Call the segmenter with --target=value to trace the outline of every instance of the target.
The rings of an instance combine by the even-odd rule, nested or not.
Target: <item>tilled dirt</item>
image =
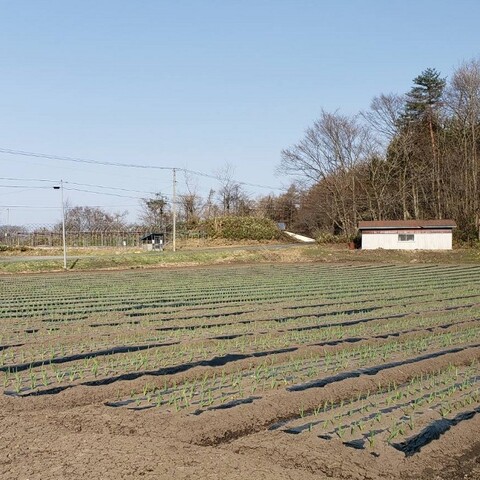
[[[152,410],[134,412],[120,408],[114,409],[104,406],[103,401],[114,393],[116,387],[112,385],[97,387],[77,387],[50,397],[14,398],[0,397],[2,435],[0,458],[0,479],[81,479],[85,478],[112,479],[148,478],[213,479],[299,479],[322,478],[345,479],[433,479],[478,478],[480,415],[464,422],[451,429],[411,458],[388,446],[382,447],[377,457],[366,451],[349,450],[338,440],[313,442],[309,437],[287,435],[280,431],[269,431],[268,426],[279,420],[295,416],[300,408],[312,408],[324,398],[337,399],[373,388],[380,382],[393,381],[400,383],[422,372],[434,372],[450,364],[467,365],[474,359],[480,359],[480,348],[472,348],[463,351],[380,372],[375,375],[348,379],[316,389],[299,392],[270,392],[257,402],[229,410],[208,412],[198,417],[180,413],[171,416]],[[122,390],[130,387],[122,384]]]
[[[332,405],[331,411],[321,414],[333,423],[327,429],[334,432],[343,421],[335,418],[339,411],[353,409],[372,393],[383,399],[387,387],[397,392],[420,377],[439,376],[456,369],[475,379],[474,383],[451,394],[452,405],[478,387],[478,318],[462,306],[425,303],[420,315],[412,314],[412,325],[396,329],[380,330],[386,320],[397,316],[381,316],[355,305],[351,318],[339,307],[334,313],[344,313],[312,328],[319,329],[367,320],[368,328],[352,342],[347,330],[331,340],[313,337],[309,343],[296,336],[284,344],[267,343],[280,339],[287,327],[281,323],[269,331],[266,344],[242,345],[216,350],[223,342],[210,338],[210,329],[200,329],[198,338],[192,331],[167,341],[178,341],[191,356],[179,357],[165,355],[175,347],[156,347],[166,360],[162,372],[133,367],[125,374],[113,368],[98,375],[40,383],[28,390],[26,397],[15,396],[15,374],[26,376],[45,367],[42,358],[57,358],[55,366],[80,368],[94,350],[111,349],[100,360],[133,358],[135,352],[125,353],[112,339],[128,338],[128,345],[144,345],[146,336],[156,337],[155,323],[133,323],[131,328],[120,325],[127,317],[121,313],[105,311],[100,315],[72,320],[82,312],[70,312],[58,325],[59,331],[45,329],[45,316],[35,317],[42,308],[42,300],[33,297],[22,318],[17,321],[5,310],[7,321],[0,351],[16,353],[2,358],[4,370],[24,363],[24,369],[10,371],[9,383],[0,396],[0,479],[44,480],[111,479],[257,479],[410,480],[480,480],[480,413],[454,424],[409,457],[385,440],[359,450],[345,445],[341,437],[323,438],[316,429],[292,434],[278,424],[307,425],[320,405]],[[200,390],[200,379],[233,375],[217,389],[221,392],[232,391],[232,377],[239,372],[243,373],[244,397],[255,397],[250,403],[239,402],[230,408],[203,408],[201,414],[193,414],[198,404],[176,410],[169,404],[149,404],[150,400],[138,400],[146,383],[157,389],[174,388],[190,383]],[[305,300],[295,298],[295,292],[303,293],[300,282],[282,307],[274,306],[281,296],[257,305],[258,311],[250,311],[255,302],[236,301],[219,312],[219,318],[203,318],[204,312],[217,311],[215,295],[198,309],[198,319],[192,319],[180,307],[164,329],[174,326],[220,323],[227,328],[243,321],[254,322],[255,330],[239,335],[260,337],[267,322],[283,315],[289,309],[301,308]],[[313,374],[296,383],[293,369],[280,385],[252,390],[258,380],[251,371],[261,367],[281,367],[283,361],[309,370],[310,362],[317,362]],[[325,359],[346,353],[350,345],[368,351],[391,346],[385,357],[345,357],[346,365],[326,365]],[[440,400],[422,405],[417,427],[421,429],[431,422],[442,420],[434,407]],[[478,397],[472,404],[460,403],[449,417],[468,411],[479,411]],[[313,299],[309,308],[316,309],[318,318],[333,312],[323,312],[326,301]],[[395,350],[392,345],[399,339],[417,344],[418,349]],[[386,434],[392,419],[378,419],[379,437]],[[465,277],[465,294],[459,299],[468,299],[467,289],[476,290],[474,279]],[[66,350],[49,357],[50,350],[61,341]],[[111,405],[128,398],[137,409]],[[267,269],[257,273],[258,284],[273,273]],[[439,323],[416,325],[416,317],[427,321],[438,316]],[[291,330],[311,329],[311,325],[301,325],[301,317]],[[356,421],[364,415],[363,410],[354,412],[348,421]],[[392,287],[378,296],[388,300],[396,288]],[[445,302],[455,300],[444,285]],[[455,344],[456,334],[473,331]],[[402,441],[417,431],[399,435]],[[83,358],[68,358],[78,352]],[[90,323],[105,324],[91,329]],[[119,327],[113,336],[108,329]],[[448,378],[443,390],[452,385]],[[46,288],[40,295],[50,296]],[[39,363],[32,367],[31,357]],[[246,298],[253,293],[246,288]]]

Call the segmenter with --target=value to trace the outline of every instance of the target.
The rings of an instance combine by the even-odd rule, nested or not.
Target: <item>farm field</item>
[[[3,434],[0,449],[0,479],[162,478],[197,479],[435,479],[480,479],[480,265],[402,264],[328,264],[308,263],[217,266],[175,269],[0,276],[0,416]]]

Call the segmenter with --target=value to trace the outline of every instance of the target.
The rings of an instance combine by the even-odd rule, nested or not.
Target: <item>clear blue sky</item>
[[[372,97],[381,93],[409,91],[414,77],[427,67],[437,68],[446,77],[463,61],[480,55],[480,1],[404,0],[327,1],[317,0],[80,0],[0,0],[1,76],[0,147],[101,160],[183,167],[213,173],[227,163],[234,165],[236,179],[281,187],[289,181],[274,174],[282,149],[297,141],[323,108],[353,114],[368,107]],[[58,179],[149,191],[172,192],[168,172],[127,170],[0,154],[0,177]],[[6,222],[6,206],[10,205],[10,224],[53,222],[59,218],[58,209],[16,209],[14,205],[58,206],[58,193],[50,189],[0,189],[0,223]],[[135,216],[138,200],[72,192],[67,193],[71,204],[107,205],[129,210]],[[198,190],[204,194],[216,183],[198,178]],[[0,180],[0,185],[26,183]],[[252,194],[268,191],[249,189]]]

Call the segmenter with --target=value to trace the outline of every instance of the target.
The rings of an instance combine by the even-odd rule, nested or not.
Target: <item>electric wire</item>
[[[49,159],[54,160],[97,165],[120,167],[129,168],[162,170],[172,171],[174,170],[219,181],[225,180],[225,178],[220,175],[215,175],[179,167],[152,165],[138,164],[117,162],[93,160],[69,156],[63,156],[17,150],[4,148],[0,148],[0,153],[5,153],[5,154]],[[240,185],[264,189],[280,191],[284,191],[285,189],[271,186],[241,181],[232,178],[231,180]]]

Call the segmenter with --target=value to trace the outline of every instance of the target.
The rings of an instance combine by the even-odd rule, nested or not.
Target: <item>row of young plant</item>
[[[151,274],[137,280],[138,284],[127,282],[140,297],[132,298],[131,287],[128,294],[121,282],[125,282],[125,278],[119,277],[117,282],[113,279],[102,277],[104,284],[98,293],[92,285],[86,291],[83,307],[79,308],[82,300],[75,296],[65,304],[66,292],[77,283],[73,277],[66,284],[53,282],[56,288],[50,288],[47,295],[38,300],[28,301],[31,296],[37,297],[35,288],[23,290],[21,283],[13,288],[3,285],[5,294],[0,309],[0,317],[30,317],[50,315],[55,312],[61,317],[88,315],[104,311],[107,306],[110,310],[127,311],[132,308],[145,309],[157,305],[160,298],[163,306],[168,307],[171,302],[176,306],[199,304],[204,300],[208,303],[212,300],[230,301],[235,299],[240,302],[249,299],[271,299],[279,296],[292,295],[311,289],[311,293],[318,292],[324,296],[341,294],[355,290],[364,290],[366,294],[384,288],[387,283],[394,283],[396,288],[410,288],[412,283],[426,286],[438,284],[445,280],[449,283],[458,278],[466,280],[472,275],[478,275],[478,271],[465,268],[461,271],[439,268],[437,272],[416,268],[415,276],[412,280],[411,266],[393,270],[393,275],[386,276],[384,271],[380,270],[381,276],[372,269],[362,275],[353,268],[346,271],[341,270],[339,277],[335,282],[335,271],[324,272],[320,267],[306,275],[303,269],[286,272],[284,266],[266,278],[259,272],[256,279],[253,271],[249,271],[249,275],[240,282],[238,277],[232,274],[226,283],[223,275],[219,276],[222,282],[216,280],[216,272],[208,272],[210,281],[206,284],[204,275],[198,279],[198,283],[189,276],[188,302],[185,298],[187,291],[184,284],[163,286],[152,284]],[[348,283],[342,277],[353,274]],[[112,297],[112,290],[117,290],[116,299]],[[13,300],[23,296],[23,301]],[[88,285],[90,280],[81,278]],[[183,305],[175,305],[179,301]]]
[[[356,372],[361,368],[376,366],[415,356],[427,352],[449,347],[453,344],[459,345],[480,339],[480,328],[455,333],[428,336],[413,339],[392,341],[378,345],[352,346],[333,352],[326,350],[301,357],[292,355],[290,359],[280,363],[273,357],[268,358],[258,365],[229,373],[224,369],[218,371],[212,369],[210,374],[204,373],[182,383],[171,382],[167,378],[163,378],[163,385],[159,386],[151,380],[146,381],[141,391],[133,392],[127,397],[115,399],[108,405],[138,409],[157,407],[170,412],[186,409],[194,410],[202,410],[238,400],[245,400],[253,396],[257,396],[263,392],[287,387],[350,371]]]
[[[47,321],[29,320],[23,323],[17,319],[3,322],[0,334],[0,345],[41,339],[43,337],[50,339],[54,337],[63,337],[71,335],[78,335],[85,336],[84,328],[91,326],[97,328],[105,327],[102,331],[114,333],[128,329],[135,325],[142,329],[147,328],[157,329],[188,328],[215,328],[215,324],[227,328],[235,327],[236,320],[267,321],[276,321],[283,319],[291,324],[301,324],[303,316],[310,314],[320,316],[330,311],[332,304],[349,316],[356,311],[361,314],[363,310],[374,309],[389,305],[393,307],[396,303],[418,301],[428,297],[430,302],[444,298],[444,291],[436,292],[431,289],[428,293],[411,295],[407,295],[399,293],[388,298],[376,297],[358,298],[337,304],[333,302],[318,304],[318,300],[314,300],[313,305],[303,302],[299,305],[300,298],[264,305],[258,302],[246,305],[242,308],[222,307],[216,306],[190,311],[182,308],[182,314],[175,313],[167,316],[159,314],[152,318],[132,320],[116,312],[106,311],[96,315],[89,320],[79,319],[72,323],[70,318],[59,323],[51,319],[52,325]],[[451,296],[446,300],[456,300],[452,295],[456,295],[458,299],[464,298],[473,301],[473,295],[477,295],[477,290],[463,290],[463,286],[448,292]],[[295,314],[290,317],[289,310],[294,310]],[[120,327],[115,330],[109,327]]]
[[[401,385],[391,382],[377,385],[376,391],[369,391],[341,401],[327,400],[310,412],[300,409],[297,419],[283,424],[280,429],[289,434],[311,434],[323,440],[340,439],[346,446],[375,450],[380,449],[389,444],[408,454],[416,453],[421,447],[435,438],[435,434],[429,435],[428,427],[442,419],[452,420],[461,412],[468,414],[477,410],[480,404],[480,378],[478,363],[474,361],[469,367],[458,367],[451,365],[444,369],[431,374],[422,374]]]
[[[41,336],[46,331],[48,336],[48,340],[54,336],[62,337],[60,342],[64,343],[64,339],[62,333],[64,331],[63,322],[54,322],[55,327],[49,326],[45,328],[38,328],[38,324],[35,324],[29,320],[21,339],[18,332],[22,332],[18,321],[17,319],[14,323],[2,322],[3,332],[2,330],[3,343],[18,343],[21,341],[26,341],[30,343],[32,339],[36,341],[38,337],[42,338]],[[111,315],[115,316],[115,312],[105,312],[105,321]],[[14,334],[8,329],[10,325],[14,326],[16,329]],[[178,308],[176,309],[182,311],[186,308]],[[66,316],[65,319],[68,319],[72,317]],[[56,325],[62,325],[61,329]],[[158,303],[162,303],[160,298]],[[139,326],[143,328],[143,325]],[[84,333],[83,331],[78,333]],[[97,336],[93,337],[97,339]],[[115,339],[111,340],[115,342]],[[83,322],[81,322],[83,326]]]
[[[410,331],[433,328],[439,325],[443,327],[456,324],[465,328],[480,315],[480,307],[471,307],[460,310],[451,310],[440,316],[435,312],[426,316],[416,315],[409,317],[367,321],[351,325],[338,325],[334,326],[320,325],[324,328],[302,329],[298,331],[285,329],[281,332],[267,330],[262,333],[256,331],[249,326],[251,331],[245,332],[236,338],[229,340],[230,336],[213,342],[214,347],[210,350],[211,354],[224,354],[228,352],[240,352],[264,350],[316,343],[329,342],[342,342],[342,339],[355,340],[366,339],[377,336],[396,335]],[[47,365],[72,353],[79,354],[84,353],[84,357],[93,350],[89,344],[77,344],[69,345],[61,344],[20,350],[10,349],[0,351],[0,368],[12,372],[17,369],[16,365],[20,365],[35,361]],[[125,339],[125,345],[152,345],[152,351],[155,344],[148,342],[172,343],[176,340],[183,340],[173,335],[158,335],[154,338],[147,332],[146,336],[131,335],[129,339]],[[184,342],[178,346],[178,350],[189,351],[188,343]],[[96,345],[100,347],[111,345],[107,339],[107,345]],[[211,332],[206,332],[211,334],[204,339],[212,338]],[[203,337],[197,335],[197,341]]]
[[[403,299],[398,305],[390,299],[388,307],[376,309],[370,314],[369,307],[362,305],[360,309],[355,309],[356,304],[351,304],[346,312],[352,313],[330,313],[319,307],[315,315],[308,316],[302,308],[295,310],[295,315],[289,317],[285,310],[277,308],[258,314],[250,311],[246,314],[234,312],[226,317],[227,323],[214,327],[206,324],[199,328],[173,328],[168,321],[166,328],[161,321],[139,322],[135,324],[121,324],[121,328],[99,327],[98,334],[94,336],[85,332],[86,324],[78,324],[73,328],[66,329],[61,336],[49,330],[38,346],[30,340],[27,345],[0,350],[0,366],[11,365],[42,360],[48,361],[60,357],[77,353],[92,352],[117,345],[137,345],[162,342],[183,341],[193,338],[209,338],[225,335],[268,335],[280,331],[288,342],[304,343],[315,339],[325,341],[357,336],[371,336],[416,328],[424,328],[475,317],[480,314],[480,306],[469,306],[480,298],[468,290],[461,293],[450,292],[450,296],[443,300],[430,300],[402,306]],[[0,342],[19,342],[20,338],[13,338],[4,333]],[[304,329],[319,329],[316,334]],[[67,333],[72,337],[72,342],[68,344]],[[358,319],[366,320],[362,323],[354,324]],[[449,310],[438,314],[443,307]],[[405,318],[394,317],[403,313]],[[349,322],[345,325],[341,324],[344,320]],[[422,309],[427,309],[426,313],[422,314]],[[377,315],[381,320],[376,321]],[[412,311],[415,315],[409,316]],[[78,342],[80,336],[82,341]]]
[[[7,306],[10,295],[7,293],[6,297],[2,303],[4,309],[4,313],[10,316],[24,316],[35,317],[35,311],[37,310],[43,315],[52,315],[53,310],[61,304],[60,300],[55,298],[51,299],[51,304],[39,303],[37,308],[31,311],[24,311],[18,306],[14,309],[10,311]],[[122,303],[144,307],[149,307],[148,302],[152,303],[161,304],[163,308],[167,302],[162,292],[149,292],[146,284],[141,292],[142,298],[130,299],[129,296],[120,296]],[[338,292],[332,282],[328,282],[328,292],[337,294],[333,298],[338,300],[338,295],[342,297],[353,292],[357,295],[361,294],[358,289],[368,283],[368,279],[361,278],[356,282],[350,282],[347,291],[342,291]],[[293,286],[298,294],[304,292],[310,286],[314,289],[318,290],[321,282],[317,277],[313,276],[309,278],[298,277],[293,275],[296,281]],[[412,286],[416,284],[423,285],[424,289],[430,286],[425,283],[424,278],[420,276],[413,281],[411,277],[407,275],[407,285],[399,285],[398,278],[394,283],[394,285],[389,287],[390,290],[397,291],[402,288],[411,290]],[[96,305],[94,309],[104,311],[107,306],[110,312],[114,310],[114,301],[110,298],[104,296],[99,298],[93,295],[85,300],[90,304],[96,297],[102,308]],[[212,283],[212,297],[218,301],[218,295],[225,291],[225,285],[216,285]],[[23,301],[18,305],[29,307],[25,297],[30,293],[24,292],[17,292],[16,298],[23,297]],[[464,285],[468,285],[469,280],[464,273],[460,272],[460,277],[456,278]],[[189,297],[193,298],[195,290],[195,284],[189,281]],[[451,272],[445,280],[448,280],[447,285],[452,287],[453,276],[459,273]],[[437,275],[431,286],[433,288],[439,288],[441,277]],[[65,311],[61,311],[61,316],[68,316],[72,311],[71,307]],[[70,286],[66,284],[61,286],[62,290],[61,294],[64,299],[63,290],[67,290]],[[79,313],[88,313],[85,309],[73,312],[77,317]],[[253,291],[257,292],[261,289],[261,285],[256,284]],[[279,293],[284,293],[276,288],[273,292],[277,298]],[[237,285],[235,288],[235,292],[242,291],[241,287]],[[79,301],[75,299],[72,305],[78,305]],[[239,300],[243,302],[245,299],[243,294]],[[198,308],[198,301],[192,303]],[[378,293],[383,289],[374,289]],[[117,287],[113,283],[112,288]],[[285,288],[283,282],[281,287]],[[371,291],[367,291],[366,294],[371,293]],[[386,284],[383,284],[384,291]],[[470,273],[475,275],[475,271]],[[280,274],[279,278],[283,279]],[[146,301],[147,305],[143,305]],[[140,301],[140,305],[135,305],[139,303]],[[251,285],[249,288],[253,288]],[[248,297],[251,299],[251,295]]]
[[[187,344],[195,337],[205,338],[217,335],[240,335],[236,338],[201,342],[200,349],[207,349],[210,356],[236,352],[245,353],[319,342],[337,341],[350,337],[367,337],[410,330],[466,321],[478,314],[475,307],[467,307],[477,293],[477,284],[473,283],[463,292],[461,286],[478,277],[479,268],[470,267],[348,267],[320,267],[311,265],[307,267],[283,266],[277,269],[270,266],[245,269],[215,270],[212,282],[205,282],[205,273],[211,269],[194,272],[194,281],[185,287],[185,272],[176,272],[172,277],[174,286],[162,284],[151,292],[159,305],[163,305],[165,299],[175,299],[176,305],[169,305],[168,315],[178,311],[188,322],[188,317],[183,312],[188,308],[191,312],[216,308],[219,295],[237,295],[239,305],[262,306],[263,312],[250,312],[226,317],[225,325],[199,331],[194,329],[160,330],[166,325],[171,325],[171,320],[164,321],[160,318],[116,329],[108,325],[92,334],[85,331],[89,324],[82,319],[72,328],[59,321],[60,330],[35,329],[36,322],[31,318],[30,330],[24,346],[0,349],[0,361],[10,374],[15,373],[15,364],[38,361],[47,364],[60,357],[78,353],[95,353],[91,350],[111,347],[119,344],[132,345],[151,342],[182,341],[178,351],[190,352],[199,346]],[[418,312],[419,305],[408,304],[404,308],[400,297],[397,302],[389,299],[398,284],[386,285],[381,282],[390,282],[399,277],[402,282],[409,280],[409,287],[423,281],[433,285],[422,285],[423,292],[436,291],[440,293],[445,289],[444,285],[459,285],[458,294],[450,291],[447,299],[439,307],[453,308],[464,305],[462,309],[408,316],[413,312]],[[137,277],[130,277],[125,273],[117,274],[115,282],[107,275],[93,278],[89,296],[84,292],[85,299],[98,299],[104,310],[96,315],[106,321],[123,313],[109,310],[109,303],[125,291],[125,278],[141,278],[140,284],[146,291],[146,280],[159,279],[159,272],[148,272]],[[347,293],[352,297],[361,284],[375,292],[374,303],[352,303],[354,312],[347,313],[330,304]],[[19,343],[18,319],[2,321],[2,342]],[[40,288],[39,306],[46,300],[55,306],[55,295],[67,288],[56,276],[44,281],[58,286],[51,291]],[[301,293],[308,298],[316,290],[320,294],[316,300],[283,298],[284,292],[301,292],[305,285],[311,289]],[[189,354],[174,356],[174,360],[205,358],[206,351],[197,356]],[[379,313],[397,315],[406,314],[404,318],[376,319]],[[198,295],[185,307],[186,288]],[[356,324],[346,324],[364,318],[368,308],[375,308],[375,314]],[[78,276],[67,279],[77,286],[85,282],[85,277]],[[258,290],[263,285],[265,295],[261,301],[256,300],[254,289]],[[28,284],[43,283],[43,277],[29,277]],[[277,305],[272,309],[266,299],[272,294]],[[357,274],[353,286],[345,276],[353,273]],[[239,284],[237,293],[233,292],[235,282]],[[181,292],[173,291],[176,283]],[[428,302],[422,302],[422,308],[428,307]],[[344,323],[340,325],[329,326],[330,323]],[[122,355],[117,358],[129,357],[133,354]],[[246,319],[256,322],[240,323]],[[368,300],[365,294],[358,299]],[[296,313],[284,314],[289,309]],[[96,360],[103,364],[102,356]],[[405,289],[398,291],[405,296]],[[252,285],[256,279],[260,285]],[[81,362],[70,362],[75,365]]]
[[[227,347],[222,348],[220,344],[225,343],[233,350],[243,353],[253,350],[257,352],[259,346],[264,349],[283,348],[293,345],[303,345],[317,343],[336,343],[358,341],[375,337],[383,338],[389,335],[398,335],[426,329],[433,329],[439,325],[443,328],[456,325],[466,327],[470,324],[475,324],[475,318],[479,318],[480,312],[479,306],[460,311],[456,310],[447,312],[444,316],[437,315],[417,316],[368,322],[344,326],[326,326],[322,329],[293,331],[285,331],[281,334],[254,334],[255,330],[245,333],[244,338],[239,337],[230,341],[228,339],[216,341],[210,350],[211,355],[219,355],[228,351]],[[61,344],[48,347],[38,347],[32,351],[7,349],[0,352],[0,369],[14,371],[17,365],[32,362],[32,356],[27,358],[28,353],[35,354],[33,360],[46,365],[71,354],[83,354],[87,357],[91,350],[91,345],[87,344],[68,345]],[[145,343],[144,338],[137,339],[136,335],[132,335],[131,342],[135,343],[136,338],[140,344],[152,345],[152,351],[154,343]],[[197,346],[183,342],[183,346],[177,349],[186,351]],[[167,346],[169,341],[173,339],[160,336],[149,340],[164,341]],[[203,335],[196,335],[200,340]],[[157,348],[158,352],[163,349]]]

